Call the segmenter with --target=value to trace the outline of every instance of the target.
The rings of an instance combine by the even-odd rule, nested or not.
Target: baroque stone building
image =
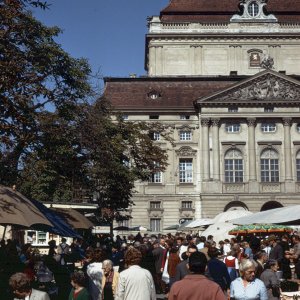
[[[105,78],[105,95],[112,103],[115,108],[123,113],[124,118],[130,121],[143,120],[150,122],[160,122],[172,128],[176,146],[171,146],[156,133],[152,138],[164,148],[168,149],[169,165],[165,173],[154,173],[148,182],[136,182],[135,206],[131,210],[130,226],[143,225],[155,232],[186,219],[213,217],[220,212],[235,208],[256,211],[299,203],[300,177],[300,0],[172,0],[159,14],[148,19],[149,31],[146,36],[145,67],[148,76],[133,78]]]

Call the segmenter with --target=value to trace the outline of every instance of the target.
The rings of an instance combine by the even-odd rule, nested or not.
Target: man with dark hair
[[[207,264],[207,258],[203,253],[199,252],[195,252],[190,255],[188,265],[191,274],[186,275],[181,281],[174,283],[169,294],[169,300],[194,300],[198,299],[205,300],[225,300],[226,298],[222,290],[219,285],[205,277],[204,274]]]
[[[188,273],[189,275],[189,270],[187,266],[188,262],[188,257],[193,253],[198,251],[197,246],[193,244],[191,245],[189,245],[185,254],[186,254],[186,259],[184,260],[176,266],[175,281],[175,282],[180,280],[184,278]]]
[[[135,299],[142,300],[156,300],[155,288],[151,273],[147,270],[140,267],[139,265],[141,261],[142,257],[141,253],[138,249],[134,248],[129,248],[125,254],[125,263],[128,268],[120,273],[118,285],[115,300],[131,300]]]
[[[49,295],[45,292],[33,289],[32,290],[30,279],[26,274],[22,273],[15,273],[10,277],[9,281],[9,285],[15,297],[17,297],[13,299],[27,299],[46,300],[50,300],[50,299]]]

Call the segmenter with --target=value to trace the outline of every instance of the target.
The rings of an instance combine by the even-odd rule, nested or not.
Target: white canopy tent
[[[232,223],[228,222],[220,222],[211,225],[204,231],[200,234],[203,236],[207,237],[208,235],[212,235],[215,242],[217,243],[222,240],[227,239],[225,238],[229,239],[232,237],[236,237],[233,235],[229,235],[228,232],[237,226]]]
[[[190,223],[185,226],[187,228],[194,228],[204,226],[211,225],[212,223],[212,219],[206,218],[202,219],[198,219],[194,220]]]
[[[233,219],[232,222],[239,225],[256,224],[281,224],[300,225],[300,205],[293,205],[295,206],[290,206],[272,209],[270,210],[254,213],[254,214],[238,218]]]
[[[226,222],[235,219],[239,217],[252,215],[253,213],[249,211],[242,209],[234,209],[236,210],[231,210],[223,212],[219,214],[212,220],[212,224],[223,222]]]

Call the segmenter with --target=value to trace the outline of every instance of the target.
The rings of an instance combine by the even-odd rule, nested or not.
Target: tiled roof
[[[168,6],[161,11],[161,20],[164,22],[188,21],[203,22],[229,22],[229,21],[233,14],[239,13],[239,0],[171,0]],[[279,22],[295,22],[300,21],[300,0],[268,0],[266,8],[268,13],[272,13],[278,18]]]
[[[193,101],[201,97],[207,96],[217,91],[225,88],[238,82],[240,79],[233,80],[228,77],[221,78],[215,77],[217,78],[187,78],[183,79],[173,78],[174,79],[166,78],[105,78],[105,88],[104,97],[106,98],[112,103],[113,107],[122,110],[130,110],[143,109],[148,111],[162,109],[193,109]],[[158,97],[157,99],[151,99],[151,93],[157,93]]]

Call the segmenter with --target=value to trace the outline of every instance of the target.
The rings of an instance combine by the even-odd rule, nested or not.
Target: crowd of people
[[[191,300],[195,299],[220,300],[228,299],[243,300],[251,299],[264,300],[279,300],[284,281],[291,279],[300,278],[300,238],[298,234],[277,236],[271,235],[266,238],[259,238],[253,235],[244,237],[240,240],[234,238],[216,243],[213,236],[206,237],[181,233],[174,235],[139,235],[113,239],[108,236],[99,236],[88,242],[82,239],[77,239],[69,246],[66,239],[62,237],[60,245],[56,245],[55,241],[49,241],[48,255],[40,255],[29,243],[21,246],[15,241],[1,241],[0,254],[0,298],[4,300],[16,299],[55,300],[153,300],[159,298],[172,300]],[[295,284],[298,290],[298,283],[291,280],[290,285]]]

